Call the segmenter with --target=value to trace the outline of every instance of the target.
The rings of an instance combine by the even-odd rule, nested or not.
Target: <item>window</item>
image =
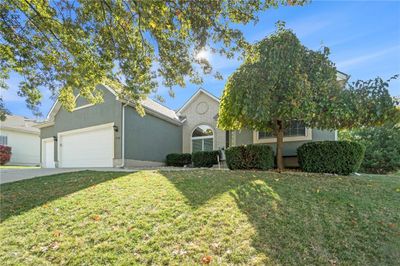
[[[0,139],[0,145],[7,145],[8,143],[8,141],[7,136],[2,136],[1,134]]]
[[[214,142],[214,133],[211,127],[206,125],[200,125],[193,131],[191,139],[192,139],[192,152],[203,151],[211,151],[213,150]]]
[[[284,132],[284,137],[291,137],[302,136],[306,136],[306,128],[303,121],[299,120],[293,120],[285,127]],[[258,132],[258,138],[261,139],[273,138],[274,137],[272,132]]]
[[[312,138],[312,134],[311,129],[306,127],[303,121],[299,120],[293,120],[285,126],[284,133],[284,141],[292,141],[311,140]],[[273,134],[273,132],[259,132],[255,131],[254,136],[254,142],[257,143],[274,143],[276,140],[276,138]]]

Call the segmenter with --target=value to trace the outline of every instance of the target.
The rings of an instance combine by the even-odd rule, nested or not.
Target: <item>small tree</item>
[[[325,48],[321,51],[313,51],[302,45],[294,33],[284,27],[284,23],[277,22],[277,32],[255,44],[248,52],[244,62],[229,78],[225,87],[221,102],[218,124],[221,129],[230,130],[247,129],[271,132],[277,139],[276,153],[278,169],[283,169],[283,136],[285,128],[292,120],[301,120],[309,127],[324,129],[350,128],[354,126],[377,124],[382,123],[396,112],[394,100],[390,96],[387,89],[388,83],[379,79],[365,82],[359,81],[344,89],[344,84],[337,81],[337,71],[334,63],[329,60],[329,49]]]

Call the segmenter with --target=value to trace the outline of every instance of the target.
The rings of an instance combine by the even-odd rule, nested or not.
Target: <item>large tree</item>
[[[244,62],[229,78],[226,84],[222,98],[218,121],[218,127],[227,130],[247,129],[270,132],[277,138],[276,152],[278,169],[283,169],[283,140],[285,128],[294,120],[302,120],[307,127],[335,130],[333,129],[357,127],[361,125],[374,125],[382,123],[391,117],[396,112],[394,99],[390,96],[387,89],[388,83],[378,79],[364,82],[360,81],[345,88],[343,82],[337,82],[337,70],[334,63],[329,60],[329,48],[324,48],[319,51],[313,51],[302,45],[294,33],[284,27],[284,23],[279,22],[275,33],[255,44],[248,52]]]
[[[302,5],[308,0],[215,0],[203,1],[181,0],[71,0],[3,0],[0,4],[0,27],[1,31],[0,44],[0,84],[3,89],[7,85],[4,81],[13,70],[24,77],[19,87],[19,95],[26,98],[27,106],[36,111],[41,98],[40,86],[51,91],[68,110],[74,109],[76,92],[93,104],[102,101],[101,95],[95,88],[95,84],[102,83],[111,85],[137,105],[138,112],[144,112],[139,103],[141,99],[157,89],[159,80],[165,87],[184,86],[188,80],[196,84],[202,82],[200,73],[220,75],[212,71],[208,61],[195,55],[205,47],[230,57],[246,46],[246,42],[235,24],[244,24],[257,20],[257,12],[281,5]]]

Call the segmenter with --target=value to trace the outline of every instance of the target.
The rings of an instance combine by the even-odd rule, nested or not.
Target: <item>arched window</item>
[[[214,142],[214,134],[213,130],[210,126],[206,125],[200,125],[193,131],[192,136],[192,152],[203,151],[211,151],[213,150]]]

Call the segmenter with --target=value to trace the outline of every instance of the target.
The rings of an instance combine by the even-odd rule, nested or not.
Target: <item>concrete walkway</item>
[[[131,169],[111,168],[25,168],[27,169],[21,168],[14,169],[10,168],[4,168],[0,170],[0,184],[8,183],[26,179],[30,179],[35,177],[52,175],[57,174],[70,172],[74,172],[87,170],[102,171],[112,171],[135,172]]]

